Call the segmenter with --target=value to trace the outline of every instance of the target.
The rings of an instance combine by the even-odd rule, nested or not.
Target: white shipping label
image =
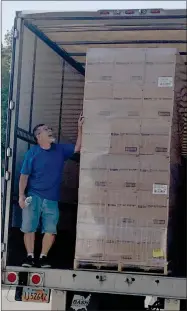
[[[168,189],[167,191],[168,187],[169,186],[162,184],[153,184],[153,194],[162,194],[167,195]]]
[[[158,80],[158,87],[173,87],[173,77],[159,77]]]

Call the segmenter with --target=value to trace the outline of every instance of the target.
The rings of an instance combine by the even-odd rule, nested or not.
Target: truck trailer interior
[[[5,270],[11,267],[17,267],[18,271],[25,253],[22,234],[20,230],[21,220],[21,211],[18,205],[18,183],[20,170],[25,152],[34,144],[32,129],[38,124],[42,123],[49,124],[53,129],[59,142],[75,142],[77,133],[77,121],[83,107],[85,66],[87,49],[111,47],[120,48],[143,48],[172,47],[177,48],[186,63],[186,10],[156,10],[129,10],[125,12],[106,10],[94,12],[34,13],[17,12],[15,20],[14,29],[11,75],[9,99],[7,139],[7,149],[3,206],[3,241],[4,245],[3,260],[3,266]],[[56,241],[50,252],[49,256],[54,269],[73,269],[74,254],[76,233],[76,218],[78,198],[79,155],[75,155],[67,162],[62,185],[62,190],[65,194],[59,204],[60,212],[60,220],[58,226],[58,232]],[[184,179],[181,185],[178,210],[174,216],[172,225],[175,229],[172,237],[173,241],[170,257],[172,261],[172,277],[186,277],[186,161],[184,157],[183,164]],[[36,242],[36,252],[38,256],[41,243],[41,236],[38,231]]]

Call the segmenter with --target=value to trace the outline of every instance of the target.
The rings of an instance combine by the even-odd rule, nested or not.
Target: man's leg
[[[48,253],[52,246],[55,240],[57,225],[59,217],[58,202],[54,201],[46,200],[43,201],[42,212],[42,223],[43,231],[44,235],[42,243],[42,251],[40,257],[40,266],[44,268],[49,268],[50,264],[48,263],[47,258]]]
[[[35,232],[28,232],[30,233],[25,233],[24,236],[24,241],[25,247],[27,251],[27,254],[34,254],[34,248],[35,236]]]
[[[22,265],[22,266],[26,267],[30,267],[34,265],[34,251],[35,233],[39,224],[40,214],[41,199],[35,196],[32,196],[32,200],[31,203],[22,210],[22,225],[21,230],[24,234],[24,242],[27,253],[27,257]]]
[[[45,233],[43,238],[42,245],[41,257],[42,255],[47,256],[47,255],[55,240],[55,235],[50,233]]]

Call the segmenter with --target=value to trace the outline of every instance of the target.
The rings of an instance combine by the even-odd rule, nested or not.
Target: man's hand
[[[23,210],[25,207],[25,202],[26,198],[25,195],[20,195],[19,198],[19,205]]]
[[[78,129],[81,130],[82,130],[82,127],[84,122],[84,118],[82,113],[81,113],[79,118],[78,121]]]

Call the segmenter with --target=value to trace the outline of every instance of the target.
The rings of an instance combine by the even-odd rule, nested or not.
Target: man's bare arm
[[[25,206],[25,198],[26,200],[25,194],[25,190],[27,186],[28,180],[29,175],[25,175],[21,174],[20,176],[19,185],[19,204],[21,208],[24,208]]]
[[[78,122],[78,134],[76,143],[74,152],[77,153],[75,152],[80,152],[81,148],[82,140],[82,127],[84,122],[84,118],[82,114],[81,114],[79,119]]]
[[[20,176],[19,185],[19,196],[25,195],[25,190],[27,186],[28,180],[29,175],[25,175],[21,174]]]
[[[76,143],[74,152],[77,153],[75,152],[80,152],[82,141],[82,128],[78,128],[78,134]]]

